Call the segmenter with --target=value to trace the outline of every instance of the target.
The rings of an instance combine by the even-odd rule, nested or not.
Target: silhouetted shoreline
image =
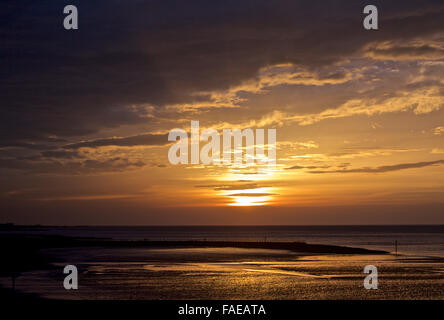
[[[443,261],[424,257],[406,256],[396,257],[384,251],[364,249],[351,246],[323,245],[294,241],[245,241],[193,239],[188,240],[160,239],[121,240],[103,237],[99,238],[58,235],[27,234],[20,232],[2,232],[0,236],[0,246],[5,255],[0,266],[1,280],[0,296],[5,300],[63,299],[102,299],[145,300],[168,299],[246,299],[256,298],[267,299],[375,299],[382,297],[395,299],[442,298],[442,277],[439,272]],[[362,291],[363,267],[372,263],[383,269],[384,291],[372,292]],[[64,290],[62,283],[64,278],[63,267],[68,264],[77,265],[81,278],[81,290],[74,292]],[[420,285],[415,285],[418,278],[422,280]]]
[[[0,235],[0,248],[4,261],[0,266],[0,276],[11,278],[11,287],[14,287],[15,279],[19,277],[22,272],[49,269],[53,268],[53,263],[57,262],[57,258],[42,252],[43,249],[58,248],[91,248],[95,247],[108,248],[232,248],[255,249],[286,250],[303,254],[386,254],[389,252],[378,250],[372,250],[341,246],[314,244],[309,244],[302,242],[229,241],[216,241],[194,240],[182,241],[164,240],[160,241],[144,240],[117,240],[102,238],[78,238],[65,236],[51,235],[43,235],[15,234],[4,233]]]
[[[145,247],[149,248],[158,247],[165,248],[178,247],[182,248],[185,247],[224,248],[228,247],[239,248],[269,249],[276,250],[287,250],[300,253],[333,254],[388,254],[388,252],[381,250],[373,250],[361,248],[334,245],[314,244],[310,244],[303,242],[247,241],[234,241],[180,240],[118,240],[102,238],[77,238],[64,236],[42,235],[32,235],[4,234],[0,236],[3,243],[8,243],[8,248],[16,247],[31,249],[57,248],[80,247]]]
[[[195,240],[183,241],[161,240],[163,241],[140,240],[128,241],[130,240],[117,240],[101,238],[79,238],[63,236],[47,235],[11,234],[0,234],[0,250],[1,248],[4,263],[0,264],[0,276],[18,277],[21,272],[33,270],[46,269],[51,268],[51,263],[56,262],[55,258],[43,253],[42,250],[52,248],[83,248],[92,247],[115,248],[230,248],[282,250],[286,250],[303,254],[387,254],[388,252],[380,250],[373,250],[341,246],[314,244],[309,244],[302,242],[277,242],[231,241],[201,241]]]

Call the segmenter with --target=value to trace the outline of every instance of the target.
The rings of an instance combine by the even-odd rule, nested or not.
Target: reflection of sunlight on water
[[[169,299],[173,300],[206,299],[224,300],[229,299],[247,300],[252,299],[272,300],[277,299],[341,299],[442,299],[444,295],[442,271],[444,270],[443,260],[426,258],[404,259],[390,255],[315,255],[301,256],[297,253],[277,250],[228,248],[180,248],[132,249],[112,249],[107,261],[86,262],[91,256],[91,251],[85,252],[77,258],[83,269],[82,290],[78,293],[72,292],[68,294],[54,277],[53,270],[27,272],[21,275],[18,287],[20,291],[37,294],[43,297],[57,299],[87,299],[150,300]],[[365,290],[362,286],[363,276],[363,266],[373,264],[384,268],[384,286],[377,290]],[[10,278],[0,277],[0,285],[10,286]],[[70,249],[70,256],[79,249]],[[88,250],[104,250],[89,248]],[[56,265],[62,267],[63,263]]]
[[[328,279],[332,277],[333,276],[325,275],[316,275],[305,273],[300,272],[296,272],[281,270],[277,270],[257,269],[243,269],[244,271],[255,272],[267,273],[283,275],[290,275],[303,277],[314,278],[319,278]]]

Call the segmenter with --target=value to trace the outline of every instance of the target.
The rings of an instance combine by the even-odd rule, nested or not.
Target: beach
[[[281,300],[306,299],[310,300],[339,299],[444,299],[444,259],[440,257],[430,257],[414,255],[397,255],[380,251],[338,246],[312,245],[301,242],[215,241],[166,241],[120,240],[27,235],[3,235],[1,243],[13,243],[12,239],[20,239],[22,246],[33,246],[37,252],[33,264],[21,271],[15,282],[16,291],[49,299],[126,300],[191,299],[260,299]],[[63,286],[63,267],[68,264],[76,265],[79,273],[79,290],[65,290]],[[365,265],[375,265],[378,270],[378,290],[366,290],[362,282],[367,275],[363,273]],[[11,288],[11,278],[2,274],[0,285],[4,288]]]

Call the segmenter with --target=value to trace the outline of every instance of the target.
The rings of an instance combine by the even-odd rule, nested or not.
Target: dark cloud
[[[132,159],[125,157],[115,157],[107,159],[88,159],[68,158],[64,158],[60,155],[52,158],[44,159],[40,156],[35,157],[17,158],[0,158],[0,169],[18,170],[22,172],[36,174],[70,175],[87,174],[96,174],[121,172],[139,168],[146,166],[146,162],[136,159]],[[57,161],[62,159],[71,161]]]
[[[31,173],[44,173],[65,174],[69,175],[74,174],[99,172],[117,172],[135,168],[139,168],[148,164],[137,159],[123,158],[116,157],[104,160],[90,159],[86,159],[77,149],[84,147],[95,148],[106,146],[128,147],[162,145],[169,143],[166,134],[145,134],[134,136],[99,139],[70,144],[60,146],[60,147],[42,144],[20,143],[12,144],[2,148],[22,148],[40,152],[38,154],[24,155],[15,155],[10,152],[9,158],[5,152],[2,153],[7,156],[0,159],[0,168],[7,169],[19,170]]]
[[[409,39],[426,36],[444,30],[443,1],[426,0],[394,1],[373,1],[381,13],[381,30],[372,33],[362,29],[362,9],[368,2],[343,0],[329,1],[249,0],[240,2],[236,0],[138,1],[101,0],[95,1],[53,1],[47,0],[27,2],[12,0],[3,0],[1,6],[0,32],[2,39],[0,46],[0,100],[2,111],[0,123],[0,144],[9,144],[40,141],[50,136],[65,138],[82,136],[98,132],[102,129],[137,123],[153,124],[154,118],[147,118],[144,110],[133,105],[148,104],[158,110],[167,104],[196,101],[195,92],[225,89],[255,75],[260,68],[268,65],[289,62],[311,69],[334,62],[354,54],[371,42]],[[80,15],[79,30],[67,31],[62,28],[62,9],[67,4],[78,5]],[[327,78],[339,78],[342,74],[328,74]]]
[[[233,184],[213,185],[198,185],[194,187],[199,188],[210,188],[216,191],[222,191],[239,190],[254,189],[264,187],[263,185],[260,185],[256,183],[247,183],[245,184]]]
[[[407,169],[416,168],[420,168],[440,164],[444,164],[444,160],[439,160],[435,161],[423,162],[411,163],[407,163],[385,166],[373,167],[366,167],[354,169],[331,170],[327,171],[308,171],[313,174],[336,173],[380,173],[389,172]]]
[[[129,157],[112,157],[108,159],[88,159],[76,149],[85,147],[92,148],[107,146],[127,147],[142,146],[163,145],[169,143],[166,134],[144,134],[135,136],[123,137],[116,137],[104,139],[99,139],[64,145],[58,147],[49,145],[25,143],[15,143],[3,148],[19,148],[29,149],[35,151],[41,151],[37,154],[25,155],[15,155],[9,151],[10,155],[4,152],[5,157],[0,158],[0,169],[18,170],[29,173],[40,174],[61,174],[65,175],[86,174],[108,172],[119,172],[143,167],[149,164],[139,159],[132,159]]]
[[[343,162],[345,163],[342,163],[336,166],[340,168],[345,168],[350,166],[352,164],[348,162]]]
[[[293,170],[310,169],[317,169],[326,168],[330,168],[330,166],[303,166],[297,165],[290,167],[284,169],[288,170]]]
[[[143,167],[146,163],[140,160],[132,160],[127,158],[121,157],[110,158],[112,159],[102,160],[96,160],[90,159],[86,160],[82,163],[82,167],[87,170],[92,169],[92,170],[115,171],[120,171],[128,169],[128,167]]]
[[[167,134],[144,134],[140,135],[125,137],[121,137],[101,139],[94,140],[88,141],[65,145],[62,147],[65,149],[76,149],[84,147],[94,148],[106,146],[117,146],[124,147],[141,146],[164,145],[169,143]]]
[[[48,150],[50,151],[45,151],[41,152],[41,156],[45,158],[52,158],[71,159],[80,157],[79,153],[75,151],[59,150]]]
[[[45,150],[57,148],[54,146],[44,144],[40,144],[21,142],[15,142],[11,143],[5,142],[7,143],[0,143],[0,148],[21,148],[33,150]]]
[[[404,46],[400,45],[387,48],[373,48],[368,50],[367,53],[371,56],[376,58],[389,59],[401,59],[405,58],[416,59],[440,59],[444,58],[444,49],[439,47],[429,46],[431,45],[411,46]]]
[[[107,146],[127,147],[140,146],[164,145],[168,143],[167,134],[143,134],[134,136],[99,139],[58,146],[41,144],[21,143],[16,143],[5,146],[0,146],[4,148],[2,155],[7,156],[0,160],[0,168],[23,170],[36,173],[48,172],[52,168],[57,172],[62,168],[66,169],[68,174],[79,173],[78,168],[87,172],[93,167],[96,169],[103,169],[103,171],[111,171],[108,169],[115,169],[120,172],[124,167],[141,167],[147,164],[136,160],[114,159],[110,159],[106,161],[91,159],[86,160],[84,155],[80,154],[77,149],[85,147],[92,148]],[[9,148],[19,148],[28,149],[34,151],[41,151],[37,154],[25,155],[18,155],[11,152],[7,152]],[[65,160],[72,160],[69,164]],[[57,160],[63,160],[63,164]],[[79,163],[78,160],[84,160]]]

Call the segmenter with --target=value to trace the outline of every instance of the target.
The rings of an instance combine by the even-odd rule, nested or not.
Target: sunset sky
[[[0,221],[23,224],[94,225],[302,224],[444,224],[444,3],[440,1],[370,1],[379,9],[379,30],[365,30],[362,25],[364,6],[370,2],[344,0],[326,1],[231,0],[171,1],[116,0],[90,1],[7,1],[0,2],[0,171]],[[275,168],[255,165],[171,165],[168,160],[168,132],[175,128],[190,129],[190,120],[199,120],[201,129],[274,128],[277,133],[277,163]],[[74,3],[79,8],[79,29],[68,31],[63,28],[63,6]]]

